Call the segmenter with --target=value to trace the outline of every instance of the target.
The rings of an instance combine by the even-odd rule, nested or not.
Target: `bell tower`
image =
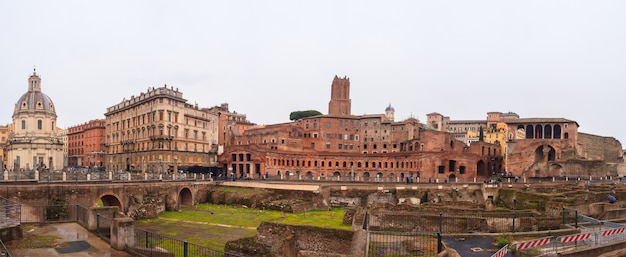
[[[328,115],[351,115],[350,83],[349,78],[345,77],[340,79],[336,74],[332,82],[331,91],[331,99],[329,103]]]

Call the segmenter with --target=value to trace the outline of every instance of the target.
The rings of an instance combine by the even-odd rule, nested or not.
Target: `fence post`
[[[515,224],[516,212],[513,213],[512,224],[512,228],[511,232],[514,233],[515,231]]]
[[[440,233],[444,232],[442,230],[443,223],[442,212],[440,212],[439,227],[439,233]]]
[[[563,225],[566,224],[565,209],[565,207],[563,207],[562,210],[562,223]]]
[[[366,211],[365,214],[363,223],[362,228],[362,229],[367,230],[368,216],[368,211]]]
[[[442,236],[440,232],[438,232],[437,235],[437,242],[438,240],[437,249],[437,253],[441,253],[443,251]]]
[[[100,222],[99,224],[100,219],[100,215],[101,214],[97,213],[96,218],[96,230],[98,235],[100,235]]]
[[[149,233],[146,229],[145,234],[145,248],[148,249],[150,248],[149,243],[149,234],[147,233]]]
[[[576,209],[575,214],[575,228],[578,228],[578,212]]]
[[[184,257],[188,257],[189,256],[188,253],[188,242],[186,241],[184,241]]]

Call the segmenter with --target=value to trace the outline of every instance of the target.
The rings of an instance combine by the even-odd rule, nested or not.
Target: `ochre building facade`
[[[105,114],[106,128],[106,161],[107,169],[117,171],[121,170],[160,173],[176,171],[183,168],[195,166],[217,166],[218,122],[218,117],[208,109],[189,104],[183,97],[183,93],[167,85],[159,88],[150,88],[138,96],[134,96],[108,108]]]

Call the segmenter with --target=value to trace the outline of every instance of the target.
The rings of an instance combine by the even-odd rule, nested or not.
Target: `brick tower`
[[[335,75],[332,83],[331,92],[331,99],[329,103],[328,115],[351,115],[351,110],[350,87],[350,83],[349,78],[344,76],[344,78],[340,78]]]

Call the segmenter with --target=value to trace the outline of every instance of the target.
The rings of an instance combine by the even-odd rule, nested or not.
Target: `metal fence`
[[[174,255],[172,256],[191,257],[235,257],[244,256],[231,253],[228,253],[192,243],[182,240],[134,227],[135,238],[134,242],[130,242],[127,246],[128,251],[134,254],[145,256],[159,256],[160,254],[169,253]]]
[[[524,232],[548,230],[555,230],[560,228],[561,224],[565,224],[576,219],[567,212],[563,212],[563,215],[546,213],[528,212],[456,212],[452,213],[434,212],[404,212],[381,210],[372,210],[370,214],[368,225],[368,229],[378,231],[415,232],[429,232],[434,233],[439,232],[443,234],[462,233],[503,233]]]
[[[76,205],[44,205],[40,206],[26,205],[21,205],[21,223],[36,223],[59,222],[72,222],[76,221]]]
[[[12,257],[12,256],[4,244],[2,240],[0,240],[0,256],[5,257]]]
[[[93,232],[102,239],[110,243],[111,233],[111,228],[113,221],[112,217],[107,217],[103,215],[97,213],[96,218],[96,230]]]
[[[19,225],[20,221],[21,211],[20,204],[16,203],[4,198],[0,197],[0,228],[4,228],[13,227]]]
[[[439,233],[426,233],[404,232],[369,231],[367,241],[368,243],[366,256],[370,257],[379,256],[436,256],[441,249],[441,237]]]
[[[0,176],[0,182],[36,182],[59,182],[64,181],[68,182],[99,181],[115,181],[119,182],[134,181],[163,181],[186,180],[209,180],[211,179],[210,175],[206,174],[186,172],[187,173],[154,173],[148,172],[144,173],[136,172],[121,172],[91,171],[87,172],[77,171],[66,172],[56,171],[47,171],[43,172],[33,171],[12,171],[6,173],[6,176]]]

